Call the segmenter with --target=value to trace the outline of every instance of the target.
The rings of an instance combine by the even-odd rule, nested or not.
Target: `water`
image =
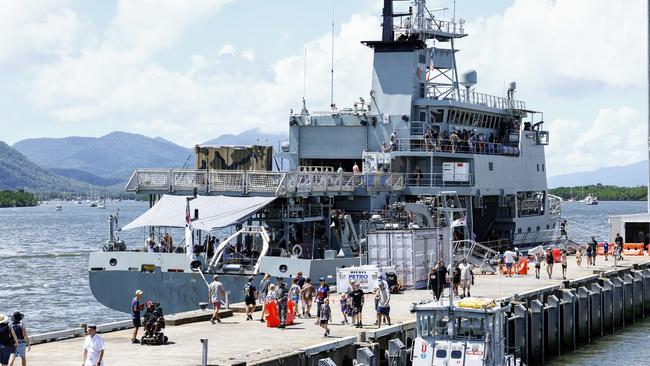
[[[75,327],[84,322],[105,322],[128,319],[129,315],[111,310],[98,303],[91,294],[88,284],[87,265],[89,253],[100,249],[108,234],[108,215],[120,209],[120,225],[124,225],[145,211],[149,205],[145,202],[126,202],[108,202],[106,210],[88,207],[87,203],[79,205],[71,202],[63,202],[63,211],[56,212],[54,203],[37,207],[0,209],[0,312],[10,314],[17,309],[24,313],[32,334]],[[650,358],[650,348],[645,347],[649,340],[650,321],[627,328],[624,332],[597,340],[594,344],[582,348],[574,354],[555,359],[552,365],[599,365],[624,361],[625,365],[645,365]],[[646,211],[646,202],[602,202],[597,206],[588,206],[582,203],[563,202],[563,215],[568,221],[569,236],[576,241],[586,241],[594,234],[600,239],[607,235],[607,215],[614,214],[640,213]],[[144,235],[141,229],[119,233],[130,248],[144,242]]]

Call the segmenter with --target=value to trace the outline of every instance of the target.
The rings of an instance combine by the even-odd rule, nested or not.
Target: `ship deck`
[[[295,324],[284,329],[268,328],[257,320],[247,322],[243,313],[234,313],[232,317],[224,318],[222,324],[213,325],[206,321],[167,327],[165,332],[171,343],[163,346],[144,346],[131,344],[131,329],[102,334],[106,347],[105,361],[107,365],[154,364],[163,365],[199,365],[201,361],[201,338],[208,338],[208,365],[256,364],[310,349],[337,348],[341,345],[354,343],[358,339],[368,339],[377,328],[374,324],[373,298],[370,294],[366,299],[364,310],[364,329],[358,329],[340,323],[342,319],[338,304],[338,296],[334,296],[332,308],[333,318],[330,337],[324,339],[322,329],[314,323],[314,319],[297,319]],[[560,264],[555,264],[553,280],[549,280],[542,265],[542,279],[536,279],[532,264],[527,275],[508,277],[496,275],[477,275],[472,292],[474,296],[501,298],[537,290],[544,287],[561,286],[562,282]],[[69,365],[82,358],[83,337],[35,345],[28,354],[29,365]],[[430,298],[430,291],[418,290],[391,296],[391,316],[394,324],[411,323],[416,319],[409,311],[409,304]],[[586,256],[580,268],[576,266],[574,257],[569,257],[568,280],[575,280],[613,269],[613,259],[606,262],[600,255],[596,266],[586,267]],[[623,262],[619,261],[619,268],[630,268],[635,264],[642,264],[649,261],[648,256],[638,257],[627,257]],[[260,311],[255,313],[255,319],[259,319]]]

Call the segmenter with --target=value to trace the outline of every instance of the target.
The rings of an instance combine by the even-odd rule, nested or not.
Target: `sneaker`
[[[281,328],[285,328],[285,325],[284,324],[280,324],[279,327],[279,328],[283,329]]]
[[[132,339],[132,344],[138,344],[141,342],[137,339]]]
[[[266,321],[263,319],[258,320],[263,323]]]
[[[326,337],[328,337],[330,333],[329,328],[327,331],[326,329],[325,336]]]
[[[220,319],[216,319],[217,322],[220,323],[221,323],[221,320]]]
[[[214,319],[210,319],[210,322],[213,324],[215,324],[215,320]]]

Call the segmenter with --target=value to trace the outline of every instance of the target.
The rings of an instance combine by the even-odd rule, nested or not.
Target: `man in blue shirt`
[[[138,330],[141,325],[141,318],[140,311],[144,308],[144,304],[141,305],[139,302],[142,296],[143,292],[142,290],[138,290],[135,292],[135,296],[132,300],[131,305],[131,311],[132,319],[134,327],[134,330],[132,338],[132,343],[139,343],[137,336]]]
[[[329,297],[330,288],[329,287],[326,283],[324,278],[322,276],[319,280],[319,286],[316,291],[317,314],[317,320],[316,324],[318,324],[318,322],[321,318],[321,308],[323,304],[325,299]]]

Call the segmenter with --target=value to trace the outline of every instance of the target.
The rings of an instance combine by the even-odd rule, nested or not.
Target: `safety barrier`
[[[604,243],[598,243],[597,246],[597,255],[605,255]],[[608,251],[607,249],[608,255],[614,255],[615,249],[615,245],[612,244],[608,244]]]
[[[644,254],[644,244],[642,243],[625,243],[623,246],[623,255],[628,256],[643,256]]]
[[[513,274],[524,275],[528,274],[528,259],[526,258],[521,258],[514,266],[513,270]],[[505,265],[501,267],[501,270],[502,274],[507,274],[507,269]]]

